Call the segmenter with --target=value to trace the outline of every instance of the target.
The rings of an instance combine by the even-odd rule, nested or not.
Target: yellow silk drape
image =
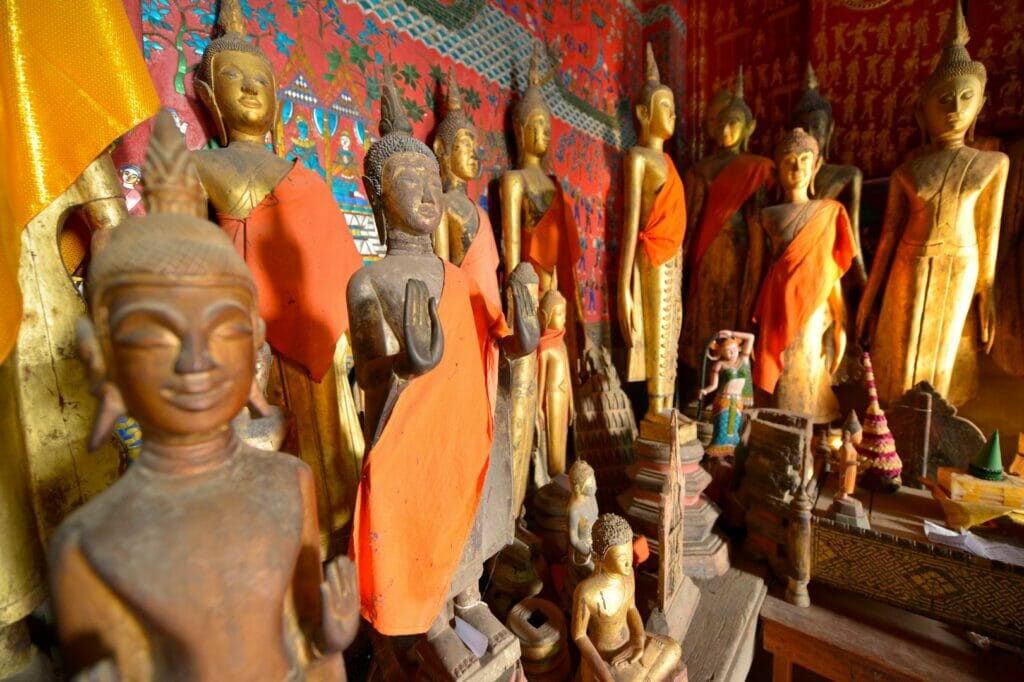
[[[15,343],[22,314],[22,299],[17,280],[22,228],[37,214],[64,192],[87,166],[117,138],[158,111],[159,100],[121,0],[64,0],[55,3],[36,0],[0,0],[0,171],[0,363],[6,358]]]

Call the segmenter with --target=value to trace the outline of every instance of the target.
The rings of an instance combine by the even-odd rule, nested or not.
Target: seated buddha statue
[[[628,151],[624,160],[624,218],[618,278],[618,312],[621,331],[629,349],[628,381],[646,380],[648,399],[647,415],[653,416],[673,406],[675,389],[679,336],[683,313],[681,296],[682,246],[686,225],[686,210],[683,184],[671,158],[663,149],[664,143],[674,133],[676,113],[673,92],[661,83],[652,47],[648,42],[646,56],[646,80],[636,101],[635,112],[639,125],[639,143]]]
[[[268,57],[245,37],[245,26],[237,0],[223,0],[219,20],[224,33],[207,45],[195,77],[195,89],[212,117],[222,148],[195,152],[195,161],[201,180],[220,224],[252,271],[259,294],[260,313],[267,326],[267,340],[274,353],[267,392],[271,402],[285,407],[295,416],[294,428],[283,448],[309,464],[315,476],[324,551],[330,555],[340,549],[339,531],[351,520],[363,443],[345,369],[345,334],[349,322],[344,292],[349,278],[362,264],[351,234],[328,186],[316,172],[277,156],[265,146],[278,108],[275,76]]]
[[[125,475],[62,522],[50,548],[50,577],[55,617],[66,673],[127,680],[345,679],[341,651],[358,630],[353,564],[343,556],[328,566],[326,581],[321,567],[314,484],[309,467],[294,457],[250,447],[239,439],[229,424],[247,400],[264,328],[258,311],[256,286],[248,268],[224,233],[203,218],[205,200],[183,140],[166,110],[157,117],[145,164],[147,217],[129,219],[111,233],[106,247],[95,256],[87,275],[92,317],[79,319],[79,350],[97,385],[100,403],[96,426],[101,439],[115,415],[130,411],[146,433],[139,457]]]
[[[930,141],[928,146],[898,167],[892,174],[882,234],[857,316],[857,335],[865,344],[870,343],[879,396],[884,403],[894,401],[920,381],[927,381],[955,404],[950,391],[958,349],[972,305],[976,306],[981,344],[986,351],[992,348],[996,321],[995,272],[1002,206],[1009,166],[1008,157],[1000,152],[980,151],[964,143],[985,101],[986,70],[983,64],[970,58],[966,48],[969,37],[959,0],[955,2],[943,40],[943,49],[934,69],[923,84],[915,113]]]
[[[633,570],[633,533],[627,521],[616,514],[601,514],[592,527],[592,553],[596,571],[578,584],[574,596],[572,614],[572,636],[580,652],[581,660],[578,677],[581,681],[610,680],[617,682],[648,680],[654,682],[671,679],[679,665],[682,653],[679,643],[669,637],[645,632],[635,601],[635,580]]]
[[[817,141],[802,129],[797,128],[783,136],[775,149],[775,167],[784,202],[763,210],[761,224],[771,244],[772,257],[754,309],[754,320],[759,326],[754,354],[757,359],[752,371],[755,387],[769,394],[771,407],[808,414],[814,424],[829,423],[840,416],[838,401],[831,388],[832,377],[844,355],[846,340],[846,312],[840,280],[850,267],[858,251],[845,208],[833,199],[809,199],[809,190],[821,162]]]
[[[554,269],[558,268],[557,286],[568,303],[570,323],[567,328],[567,346],[574,365],[579,356],[578,344],[582,342],[582,310],[577,285],[576,268],[581,252],[571,199],[564,191],[559,181],[545,170],[545,158],[552,141],[552,113],[544,98],[542,87],[545,79],[539,68],[537,51],[535,46],[530,62],[527,88],[512,108],[512,122],[518,153],[518,167],[507,170],[500,179],[500,193],[505,271],[510,274],[522,262],[530,263],[540,278],[539,293],[541,298],[552,286]]]
[[[427,146],[411,136],[412,127],[389,76],[382,85],[380,135],[364,158],[364,182],[379,230],[386,235],[387,255],[352,275],[348,288],[356,376],[365,393],[365,433],[368,446],[359,487],[350,549],[359,570],[362,613],[378,633],[388,636],[425,634],[432,659],[454,680],[476,673],[482,664],[454,633],[453,612],[486,636],[491,655],[518,649],[518,642],[479,599],[478,579],[483,561],[481,499],[498,506],[490,517],[507,529],[506,544],[512,533],[511,473],[504,494],[484,494],[494,474],[506,466],[511,472],[509,446],[495,437],[494,416],[507,416],[501,408],[492,413],[483,359],[495,334],[503,351],[512,358],[535,351],[539,332],[530,294],[514,272],[510,280],[514,334],[496,320],[476,320],[486,310],[473,306],[470,278],[457,266],[436,256],[432,242],[445,211],[445,199],[437,159]]]
[[[706,125],[717,149],[696,163],[687,173],[684,184],[687,190],[688,223],[684,246],[688,266],[684,303],[685,314],[680,339],[681,362],[698,372],[703,362],[707,345],[720,329],[749,331],[751,314],[765,259],[765,243],[757,222],[765,202],[765,188],[771,184],[772,160],[745,152],[757,122],[743,98],[743,72],[740,66],[734,92],[721,91],[713,100],[706,113]]]

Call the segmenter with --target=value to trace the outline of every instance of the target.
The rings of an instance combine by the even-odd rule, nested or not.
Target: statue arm
[[[539,352],[537,358],[538,379],[537,384],[538,395],[537,406],[538,411],[543,417],[547,408],[546,402],[547,392],[546,388],[548,353],[544,352]]]
[[[833,318],[833,336],[834,356],[830,368],[830,374],[836,374],[846,350],[847,337],[846,328],[846,311],[842,289],[841,280],[837,279],[830,291],[827,299],[827,303]]]
[[[867,281],[867,274],[862,246],[859,218],[861,202],[863,179],[863,175],[859,168],[853,167],[853,173],[850,183],[850,198],[848,215],[856,246],[857,252],[853,265],[858,284],[863,289]]]
[[[753,353],[755,342],[755,335],[749,332],[733,331],[732,335],[743,342],[740,352],[741,357],[745,359],[749,358]]]
[[[447,261],[451,260],[450,254],[449,215],[447,209],[442,212],[442,216],[439,224],[434,233],[433,238],[434,253],[440,258]]]
[[[606,663],[602,658],[593,643],[589,638],[587,630],[589,625],[590,613],[583,592],[584,583],[580,583],[573,597],[572,624],[572,636],[581,656],[589,665],[596,679],[602,682],[614,682]]]
[[[351,337],[356,379],[360,387],[367,388],[381,385],[389,380],[393,373],[397,354],[388,355],[384,329],[385,323],[383,310],[372,284],[362,268],[352,276],[349,282],[347,293]]]
[[[685,199],[685,204],[687,211],[687,224],[684,236],[684,246],[683,253],[688,254],[695,239],[699,224],[699,219],[702,212],[706,196],[706,186],[702,177],[691,170],[687,171],[684,183]]]
[[[622,336],[628,347],[634,346],[638,332],[633,323],[633,309],[636,304],[632,295],[632,281],[634,273],[639,230],[645,162],[643,156],[631,149],[627,153],[624,159],[624,205],[625,209],[620,247],[617,297],[619,323]]]
[[[890,179],[887,205],[880,242],[869,274],[866,287],[858,309],[855,334],[857,339],[863,343],[869,340],[871,334],[868,328],[868,322],[872,314],[875,300],[888,274],[890,263],[907,216],[907,199],[898,169]]]
[[[753,202],[744,209],[746,216],[746,222],[749,228],[749,250],[746,258],[747,264],[741,289],[739,326],[749,328],[752,324],[751,320],[756,299],[764,274],[767,259],[766,236],[762,223],[763,218],[762,209],[765,203],[765,193],[763,187],[756,192]],[[740,258],[743,254],[737,254]]]
[[[579,531],[583,521],[585,521],[577,510],[570,510],[567,523],[569,536],[570,545],[581,555],[589,555],[591,551],[591,547],[581,539]]]
[[[92,248],[95,253],[102,249],[109,237],[109,230],[115,227],[128,217],[128,210],[112,159],[108,153],[103,153],[89,164],[75,182],[75,186],[84,201],[82,212],[92,234]]]
[[[719,360],[712,364],[711,371],[711,377],[709,383],[700,392],[700,397],[704,397],[713,393],[718,389],[719,383],[719,379],[718,375],[722,364]]]
[[[979,297],[980,342],[984,345],[986,353],[991,351],[994,341],[996,321],[996,314],[994,289],[1001,217],[1009,166],[1009,158],[1001,153],[999,163],[993,175],[976,203],[976,213],[977,239],[979,247],[979,272],[977,286]]]
[[[524,191],[522,177],[514,171],[508,171],[501,177],[500,192],[500,197],[502,208],[502,231],[504,251],[505,271],[510,275],[521,261],[522,204]]]

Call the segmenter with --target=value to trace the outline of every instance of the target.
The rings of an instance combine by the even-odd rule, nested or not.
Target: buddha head
[[[167,111],[157,116],[144,167],[147,216],[128,219],[112,232],[107,246],[95,256],[88,273],[88,293],[93,319],[80,318],[77,329],[81,356],[89,368],[101,405],[90,443],[95,448],[107,438],[114,423],[125,411],[138,421],[149,442],[183,442],[228,428],[232,419],[246,403],[254,373],[257,348],[263,343],[264,328],[258,314],[256,289],[249,270],[225,233],[205,219],[205,198],[184,142]]]
[[[449,69],[447,84],[447,111],[436,132],[433,147],[441,168],[441,175],[447,188],[463,185],[467,182],[476,179],[480,172],[480,163],[477,153],[477,131],[471,120],[465,114],[461,92],[455,78],[454,68]]]
[[[573,494],[577,496],[586,497],[593,497],[596,493],[596,480],[594,471],[591,465],[580,459],[576,459],[570,468],[568,474]]]
[[[793,113],[793,126],[806,130],[817,142],[823,159],[827,159],[829,155],[830,142],[834,131],[834,122],[831,102],[820,94],[818,81],[812,65],[808,61],[805,76],[803,90]]]
[[[855,446],[859,446],[863,439],[863,429],[855,412],[851,411],[843,425],[842,430],[844,443],[849,443]]]
[[[195,76],[196,91],[214,119],[221,144],[225,146],[236,140],[245,140],[263,143],[274,122],[277,112],[276,81],[270,60],[262,50],[246,38],[244,22],[238,0],[222,0],[218,22],[223,34],[209,43],[204,52]]]
[[[599,571],[626,577],[632,576],[633,572],[632,567],[633,551],[632,544],[632,530],[627,521],[621,516],[609,513],[600,515],[593,525],[592,532],[592,555]]]
[[[660,75],[654,56],[652,44],[646,43],[646,79],[635,102],[635,113],[641,129],[641,138],[652,137],[664,140],[670,138],[675,128],[676,115],[673,91],[660,82]]]
[[[565,298],[557,289],[557,272],[553,270],[550,286],[541,299],[538,311],[538,316],[541,328],[556,331],[561,331],[565,329],[566,320],[567,302]]]
[[[382,244],[398,233],[414,236],[432,235],[439,224],[445,207],[445,202],[437,159],[428,146],[411,136],[412,126],[407,117],[404,106],[390,76],[390,67],[385,64],[381,98],[380,138],[371,145],[364,159],[364,185],[372,208]]]
[[[746,151],[750,138],[756,127],[756,122],[750,109],[743,99],[744,82],[743,77],[743,68],[741,64],[738,71],[734,92],[722,91],[716,94],[708,108],[706,125],[709,136],[713,139],[720,150],[735,151]]]
[[[813,192],[813,181],[822,163],[816,139],[801,128],[794,128],[783,136],[777,144],[774,152],[775,170],[780,188],[786,192]]]
[[[528,154],[540,158],[547,153],[551,139],[551,111],[545,102],[541,87],[545,79],[539,70],[537,49],[534,45],[528,73],[528,86],[519,100],[513,106],[512,119],[520,161]]]
[[[986,69],[982,63],[971,59],[965,45],[970,39],[959,0],[954,0],[954,6],[943,39],[943,49],[934,69],[922,85],[915,111],[918,123],[928,140],[962,142],[965,137],[972,140],[974,126],[985,100],[984,91],[987,79]]]

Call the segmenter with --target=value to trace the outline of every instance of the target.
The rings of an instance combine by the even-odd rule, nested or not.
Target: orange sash
[[[318,174],[296,163],[286,176],[244,220],[219,212],[218,221],[250,268],[257,287],[260,314],[267,326],[267,340],[274,350],[297,363],[318,383],[331,365],[337,341],[348,328],[346,294],[349,277],[363,264],[346,223],[328,187]]]
[[[772,185],[771,174],[775,163],[765,157],[744,153],[739,155],[722,170],[711,183],[708,189],[696,237],[696,243],[690,255],[692,272],[697,273],[704,255],[727,222],[762,185]]]
[[[822,200],[811,217],[770,268],[761,288],[754,310],[754,321],[759,323],[753,374],[755,385],[772,394],[783,371],[782,354],[799,333],[811,315],[825,300],[836,283],[849,268],[856,254],[856,248],[848,216],[842,204],[833,200]]]
[[[555,180],[555,194],[548,209],[532,230],[522,230],[522,259],[550,273],[557,265],[558,273],[558,289],[574,307],[578,297],[576,283],[576,267],[582,253],[579,241],[578,229],[574,219],[572,202],[564,193],[559,181]]]
[[[563,343],[566,332],[564,326],[561,330],[544,329],[540,339],[537,350],[538,355],[544,351]]]
[[[645,227],[638,235],[647,255],[649,261],[653,267],[658,267],[671,259],[678,253],[684,238],[686,226],[686,209],[683,183],[670,156],[665,154],[667,169],[666,180],[657,194]]]
[[[510,331],[503,313],[496,272],[500,261],[491,225],[488,217],[481,207],[477,206],[479,221],[478,231],[460,266],[468,281],[478,337],[480,342],[492,415],[496,404],[499,354],[498,340],[510,335]]]
[[[488,465],[492,434],[483,371],[467,279],[456,266],[446,262],[444,284],[438,310],[444,333],[444,354],[436,368],[411,380],[399,396],[378,439],[366,456],[356,503],[350,552],[357,565],[362,614],[380,634],[391,636],[425,633],[440,611],[457,568],[476,513]]]

